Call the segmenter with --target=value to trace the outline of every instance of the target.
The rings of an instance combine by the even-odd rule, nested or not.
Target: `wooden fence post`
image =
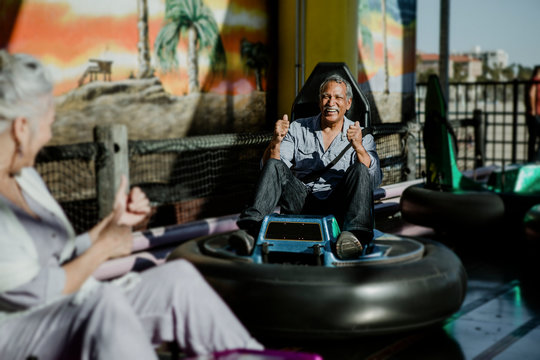
[[[94,142],[103,143],[106,153],[102,158],[105,161],[96,161],[96,185],[99,214],[99,220],[108,215],[112,210],[116,191],[120,184],[121,176],[125,175],[129,185],[128,141],[126,125],[111,124],[109,125],[99,125],[94,128]]]
[[[406,143],[404,144],[407,156],[406,161],[406,171],[405,173],[407,181],[411,180],[415,180],[417,177],[417,161],[420,155],[418,152],[418,138],[420,131],[420,127],[415,121],[411,121],[407,123],[408,127],[408,130],[406,138]]]

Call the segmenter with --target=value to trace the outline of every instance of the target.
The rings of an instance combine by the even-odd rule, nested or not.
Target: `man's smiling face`
[[[325,87],[321,95],[319,104],[321,112],[322,120],[328,123],[336,123],[343,121],[345,113],[351,107],[352,99],[347,99],[346,94],[346,87],[345,83],[338,83],[331,80]]]

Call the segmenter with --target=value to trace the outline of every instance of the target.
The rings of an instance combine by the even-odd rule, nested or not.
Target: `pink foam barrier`
[[[210,218],[198,221],[166,227],[162,227],[134,233],[134,237],[132,254],[124,257],[110,260],[104,263],[94,272],[93,276],[99,280],[109,280],[123,275],[131,271],[142,271],[150,267],[159,265],[165,262],[165,260],[169,253],[182,243],[195,238],[208,235],[230,231],[237,229],[236,222],[238,215],[235,214],[216,218]]]

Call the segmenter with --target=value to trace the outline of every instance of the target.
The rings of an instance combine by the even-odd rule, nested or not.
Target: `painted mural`
[[[50,70],[55,82],[55,94],[57,98],[57,120],[54,126],[53,144],[91,141],[93,127],[97,124],[111,122],[127,124],[130,139],[160,139],[202,134],[247,131],[255,131],[265,124],[265,105],[266,72],[269,62],[267,43],[269,39],[267,1],[229,0],[24,0],[14,13],[15,19],[7,47],[9,51],[29,53],[41,59]]]
[[[416,13],[416,0],[359,0],[358,15],[358,45],[359,53],[358,76],[359,82],[364,89],[372,93],[379,113],[379,121],[384,122],[408,121],[414,119],[415,63]]]

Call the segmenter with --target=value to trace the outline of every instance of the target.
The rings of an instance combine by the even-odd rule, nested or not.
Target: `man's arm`
[[[376,149],[376,144],[372,135],[363,136],[359,122],[358,121],[347,130],[347,137],[354,148],[357,160],[363,164],[368,168],[373,187],[373,189],[378,188],[382,182],[382,172],[380,168],[380,163]]]
[[[288,116],[285,114],[282,119],[278,120],[275,125],[273,136],[269,145],[266,149],[263,155],[262,161],[264,165],[269,158],[280,160],[280,154],[281,144],[283,140],[289,129],[289,125]]]

